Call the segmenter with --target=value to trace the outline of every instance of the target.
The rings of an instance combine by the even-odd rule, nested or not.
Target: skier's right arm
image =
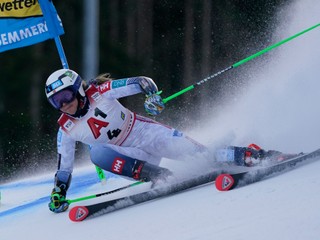
[[[58,132],[57,140],[58,156],[58,169],[55,175],[54,182],[54,187],[51,194],[51,200],[49,204],[49,209],[53,212],[57,213],[65,211],[68,209],[68,204],[66,200],[66,194],[68,189],[71,182],[73,168],[75,149],[75,140],[72,139],[60,128]]]

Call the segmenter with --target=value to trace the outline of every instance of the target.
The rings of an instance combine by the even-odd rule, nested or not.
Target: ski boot
[[[227,148],[220,149],[215,152],[215,156],[216,162],[224,164],[229,164],[241,166],[252,166],[261,159],[263,158],[264,154],[264,150],[262,150],[259,146],[252,144],[251,144],[247,147],[243,147],[231,146],[225,147]]]
[[[239,166],[245,166],[250,167],[259,164],[261,160],[265,157],[266,152],[257,145],[255,144],[251,144],[247,147],[243,147],[231,146],[227,148],[233,150],[234,156],[234,163]]]
[[[228,146],[228,147],[223,149],[219,149],[215,154],[216,160],[219,163],[225,163],[234,164],[240,166],[245,166],[249,167],[256,166],[262,164],[270,164],[283,161],[297,156],[303,153],[297,154],[286,154],[279,151],[271,150],[267,151],[263,149],[257,145],[252,143],[247,147]]]
[[[269,164],[284,161],[302,154],[304,153],[294,154],[289,154],[283,153],[279,151],[273,150],[268,150],[268,151],[261,149],[258,145],[254,144],[250,144],[247,148],[245,155],[244,161],[246,166],[253,166],[258,164],[262,162],[260,161],[264,161]]]
[[[159,182],[166,182],[168,177],[172,176],[172,172],[165,168],[160,167],[156,165],[151,164],[147,162],[139,160],[137,160],[134,166],[133,173],[133,178],[140,181],[147,182],[152,182],[152,186]]]

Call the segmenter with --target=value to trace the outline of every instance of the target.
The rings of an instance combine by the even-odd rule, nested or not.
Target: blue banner
[[[54,38],[60,35],[64,34],[64,32],[61,21],[51,1],[47,0],[31,0],[27,1],[7,0],[2,0],[0,3],[0,52],[31,45],[50,39]],[[40,1],[41,7],[39,4]]]

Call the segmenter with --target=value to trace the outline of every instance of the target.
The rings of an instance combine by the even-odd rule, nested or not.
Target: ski
[[[83,220],[105,214],[137,204],[152,200],[166,196],[172,195],[183,191],[189,189],[211,182],[213,182],[216,178],[222,171],[216,170],[200,176],[179,182],[171,184],[165,184],[164,186],[148,190],[148,191],[129,196],[107,201],[101,202],[96,204],[84,206],[76,206],[72,208],[69,212],[69,217],[71,221],[78,222],[83,221]]]
[[[73,207],[69,212],[69,219],[75,222],[80,222],[86,219],[95,217],[122,209],[128,207],[148,201],[175,194],[201,185],[215,181],[215,184],[218,190],[223,191],[227,191],[235,188],[253,183],[258,181],[277,172],[281,172],[294,167],[297,163],[308,160],[313,160],[315,157],[320,156],[320,149],[307,154],[297,156],[281,162],[267,166],[256,168],[248,168],[248,170],[232,173],[228,173],[224,170],[214,170],[206,174],[189,179],[155,188],[141,193],[102,202],[96,204],[77,206]]]
[[[249,169],[245,171],[236,173],[223,173],[217,176],[215,183],[216,188],[220,191],[228,191],[233,189],[239,187],[251,184],[259,181],[266,177],[276,173],[283,172],[283,171],[291,169],[296,166],[296,164],[310,159],[310,163],[316,157],[320,156],[320,148],[310,153],[296,156],[287,160],[268,166],[253,169]]]

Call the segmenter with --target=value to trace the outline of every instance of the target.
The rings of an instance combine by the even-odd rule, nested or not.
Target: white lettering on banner
[[[46,23],[39,23],[39,24],[17,31],[9,32],[0,34],[0,46],[2,46],[18,42],[30,37],[32,37],[49,31],[48,30]]]

